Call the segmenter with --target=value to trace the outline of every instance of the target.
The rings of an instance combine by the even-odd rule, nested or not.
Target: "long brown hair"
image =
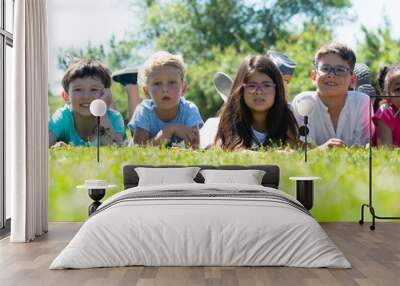
[[[288,133],[298,139],[298,127],[294,116],[288,106],[285,96],[283,80],[282,76],[280,72],[273,62],[266,57],[261,55],[255,55],[244,58],[240,65],[233,84],[229,98],[222,108],[220,115],[220,121],[215,141],[216,144],[227,150],[233,150],[241,148],[251,148],[253,143],[252,125],[253,121],[251,110],[245,105],[244,96],[243,85],[254,72],[258,72],[266,74],[272,79],[275,84],[275,98],[273,106],[269,109],[265,124],[267,132],[266,141],[261,143],[265,147],[274,144],[286,144],[288,139]]]

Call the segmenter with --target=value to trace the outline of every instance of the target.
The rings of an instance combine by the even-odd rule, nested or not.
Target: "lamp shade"
[[[107,109],[107,105],[106,104],[103,100],[99,99],[95,99],[97,100],[93,100],[90,105],[90,110],[91,114],[98,117],[102,116],[106,113]]]
[[[313,100],[309,98],[304,98],[298,103],[297,108],[297,112],[302,116],[308,116],[314,111],[315,105],[315,104]]]

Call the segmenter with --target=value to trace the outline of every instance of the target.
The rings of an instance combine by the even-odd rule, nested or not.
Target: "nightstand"
[[[320,179],[320,177],[315,177],[309,176],[311,177],[291,177],[288,179],[296,181],[296,199],[303,204],[304,207],[309,210],[313,207],[313,203],[314,189],[313,191],[314,185],[314,181]]]
[[[116,187],[116,185],[112,185],[104,183],[105,184],[88,184],[88,182],[84,182],[86,184],[77,186],[78,189],[87,189],[89,197],[93,200],[92,204],[88,207],[88,215],[90,216],[101,204],[100,200],[104,197],[105,193],[108,188],[112,188]]]

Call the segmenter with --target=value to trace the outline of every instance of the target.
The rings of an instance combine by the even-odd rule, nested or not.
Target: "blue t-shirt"
[[[134,133],[137,128],[141,128],[145,130],[149,133],[149,138],[154,138],[158,132],[170,124],[182,124],[190,128],[197,126],[200,128],[202,127],[204,123],[197,107],[195,104],[183,98],[180,98],[178,109],[176,116],[173,120],[167,122],[160,120],[155,111],[155,106],[152,100],[146,100],[142,101],[140,105],[137,106],[131,120],[128,124],[129,129]]]
[[[264,142],[268,134],[260,132],[256,130],[252,127],[251,128],[253,136],[253,143],[258,145],[262,145]]]
[[[80,138],[76,131],[75,126],[72,110],[70,105],[65,105],[64,107],[57,109],[48,123],[48,127],[49,131],[55,136],[56,141],[62,141],[68,144],[76,146],[96,146],[97,141],[87,141]],[[106,113],[114,132],[122,134],[125,139],[125,128],[123,118],[119,112],[109,108]]]

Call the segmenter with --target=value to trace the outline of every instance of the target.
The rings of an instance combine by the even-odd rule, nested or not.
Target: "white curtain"
[[[48,111],[47,89],[48,75],[48,54],[46,0],[16,0],[15,5],[13,59],[14,65],[12,87],[13,91],[11,97],[6,99],[6,164],[7,168],[6,175],[6,187],[11,188],[11,242],[27,242],[32,240],[46,232],[48,228],[48,215],[47,211],[48,203],[48,131],[47,127]]]

